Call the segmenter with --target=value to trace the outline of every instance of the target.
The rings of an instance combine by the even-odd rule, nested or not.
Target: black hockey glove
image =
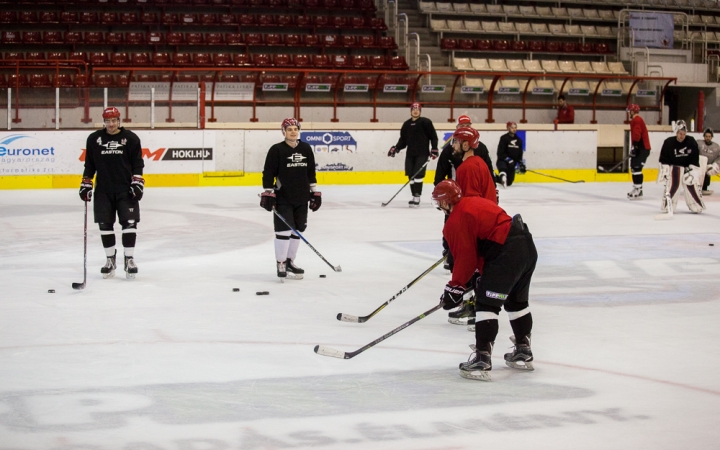
[[[91,178],[83,178],[81,182],[79,193],[80,197],[83,201],[87,202],[91,201],[93,186],[93,182]]]
[[[144,185],[144,179],[140,176],[134,175],[131,184],[130,189],[131,187],[130,193],[136,200],[140,201],[143,197]]]
[[[321,192],[312,192],[311,195],[312,193],[309,203],[309,209],[313,211],[313,212],[318,210],[321,206],[322,202]]]
[[[518,162],[517,165],[518,172],[521,174],[525,174],[527,170],[526,167],[526,165],[522,162]]]
[[[462,286],[454,286],[448,283],[445,288],[443,294],[441,298],[441,302],[444,310],[448,310],[453,309],[457,307],[461,304],[465,290]]]
[[[265,191],[260,195],[261,199],[260,202],[260,206],[270,212],[275,208],[276,204],[276,194],[272,191]]]
[[[430,155],[433,160],[437,158],[438,158],[439,154],[439,150],[436,148],[434,148],[430,150]]]
[[[395,146],[391,147],[388,153],[388,156],[391,157],[395,157],[398,152]]]

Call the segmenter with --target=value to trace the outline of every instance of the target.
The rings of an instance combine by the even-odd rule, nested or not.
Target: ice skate
[[[504,187],[502,188],[507,188],[507,175],[503,172],[501,172],[499,176],[500,184]]]
[[[303,279],[304,270],[296,266],[292,260],[288,258],[285,262],[286,272],[286,279],[294,279],[298,280]]]
[[[642,187],[640,187],[634,186],[631,192],[630,191],[627,195],[629,200],[638,200],[642,199],[643,195]]]
[[[409,207],[413,208],[414,207],[419,207],[420,203],[420,196],[413,196],[413,199],[408,202]]]
[[[132,256],[124,256],[124,269],[126,273],[126,279],[134,279],[138,272],[138,268]]]
[[[116,267],[116,253],[112,256],[107,257],[106,264],[101,269],[101,273],[104,279],[110,278],[114,276]]]
[[[452,324],[459,325],[467,325],[470,319],[474,319],[476,314],[475,309],[474,301],[469,300],[463,302],[459,309],[452,311],[448,313],[448,322]]]
[[[286,263],[284,262],[277,262],[277,275],[281,282],[282,282],[286,279],[287,275]]]
[[[471,318],[468,320],[467,331],[471,332],[475,332],[475,318]]]
[[[485,349],[478,350],[473,344],[471,347],[474,351],[471,355],[468,361],[459,365],[460,375],[464,378],[482,381],[490,381],[491,377],[489,372],[492,370],[492,365],[491,356],[494,343],[490,341]]]
[[[528,335],[522,339],[520,343],[516,342],[515,336],[511,336],[510,339],[514,346],[513,352],[504,354],[505,363],[510,367],[516,369],[530,371],[534,370],[533,363],[533,357],[530,345],[531,337],[532,336]]]
[[[704,196],[708,196],[712,195],[714,191],[712,190],[702,190],[702,195]]]

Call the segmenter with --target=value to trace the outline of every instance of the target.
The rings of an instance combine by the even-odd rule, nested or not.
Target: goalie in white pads
[[[702,186],[702,195],[710,195],[714,192],[709,189],[710,177],[720,174],[720,145],[712,141],[714,134],[712,128],[707,128],[704,132],[704,140],[699,143],[700,157],[701,168],[704,161],[707,167]],[[707,160],[703,161],[703,157],[707,158]]]
[[[684,192],[687,205],[692,213],[701,213],[705,208],[700,189],[705,170],[701,166],[698,144],[693,137],[687,135],[687,125],[681,120],[676,123],[676,136],[665,140],[662,147],[659,160],[660,164],[658,179],[658,183],[665,183],[665,189],[661,203],[661,211],[670,214],[674,212],[677,202],[677,197],[681,184],[684,185]]]

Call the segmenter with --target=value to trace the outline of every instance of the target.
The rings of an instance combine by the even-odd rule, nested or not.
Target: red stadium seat
[[[263,43],[263,37],[261,34],[257,33],[249,33],[245,35],[245,41],[246,45],[250,46],[251,45],[262,45]]]
[[[250,66],[252,61],[250,55],[242,53],[238,53],[233,55],[233,63],[235,66],[244,67]]]
[[[113,74],[95,74],[93,77],[93,86],[104,88],[105,87],[115,87],[115,80]]]
[[[511,49],[514,51],[525,51],[527,47],[527,45],[526,41],[512,41],[511,44]]]
[[[37,31],[24,31],[22,37],[23,44],[37,44],[42,43],[42,36],[41,32]]]
[[[221,74],[219,78],[219,82],[228,83],[235,83],[240,82],[240,75],[232,73],[227,73],[229,74]]]
[[[73,11],[63,11],[60,15],[60,22],[64,24],[75,24],[79,22],[79,17],[77,12]]]
[[[492,48],[492,44],[490,40],[484,39],[480,39],[482,40],[477,40],[476,44],[476,48],[479,50],[483,51],[487,51],[491,49]]]
[[[570,53],[576,52],[578,50],[577,45],[576,43],[572,42],[563,42],[561,47],[563,52]]]
[[[184,74],[180,73],[175,76],[175,81],[178,82],[184,83],[193,82],[198,82],[198,76],[195,74]]]
[[[336,9],[338,6],[338,0],[322,0],[322,5],[325,9],[330,10]]]
[[[64,43],[62,33],[57,31],[46,31],[43,35],[43,42],[46,44],[55,44]]]
[[[52,81],[52,85],[55,87],[73,87],[73,83],[70,74],[62,73],[57,74],[53,74]]]
[[[134,32],[128,32],[125,37],[126,39],[126,43],[129,45],[141,45],[145,44],[145,35],[144,33]]]
[[[337,86],[339,78],[339,75],[326,75],[320,77],[322,83],[325,83],[330,84],[330,88],[334,90]]]
[[[357,41],[357,36],[353,35],[342,35],[341,39],[341,43],[343,47],[350,48],[356,47],[358,46]]]
[[[294,65],[297,67],[311,67],[312,63],[309,56],[305,54],[296,54],[293,59]]]
[[[592,44],[588,43],[584,43],[586,44],[580,44],[578,50],[582,53],[592,53],[594,52],[594,48]]]
[[[371,48],[376,46],[375,36],[369,35],[361,35],[359,38],[359,45],[364,48]]]
[[[17,44],[22,43],[20,33],[15,31],[2,31],[0,41],[4,44],[12,45],[13,44]]]
[[[356,3],[356,8],[362,9],[365,10],[370,10],[374,11],[376,9],[373,0],[357,0]]]
[[[542,41],[530,41],[528,45],[529,50],[535,52],[541,52],[545,50],[545,43]]]
[[[19,23],[25,23],[23,24],[32,23],[38,23],[39,21],[37,12],[33,11],[21,11],[19,15]]]
[[[264,42],[266,46],[278,46],[283,45],[282,40],[282,36],[279,34],[271,33],[273,34],[266,34],[264,37]]]
[[[8,75],[8,83],[7,81],[8,86],[12,88],[29,87],[29,83],[28,78],[26,74],[20,74],[12,73]]]
[[[389,61],[390,67],[391,69],[396,70],[408,70],[409,68],[408,64],[403,56],[391,56]]]
[[[257,24],[260,26],[274,26],[275,24],[275,19],[272,15],[266,14],[259,14],[257,17]]]
[[[116,80],[116,86],[118,87],[125,88],[129,87],[130,81],[129,75],[125,74],[118,74]]]
[[[271,8],[279,8],[284,6],[284,1],[282,0],[267,0],[266,3],[267,6]]]
[[[299,35],[295,34],[286,34],[285,37],[285,45],[291,47],[300,46],[301,44],[301,40]]]
[[[354,0],[341,0],[340,5],[342,9],[350,10],[356,8]]]
[[[314,67],[319,68],[331,68],[332,64],[328,56],[326,55],[312,55],[312,63]]]
[[[257,7],[257,8],[265,6],[263,0],[248,0],[249,6],[253,7]]]
[[[41,12],[40,17],[40,19],[39,17],[41,23],[58,23],[59,21],[59,17],[57,12],[53,11],[47,11],[45,12]]]
[[[26,60],[29,61],[45,61],[45,54],[40,52],[28,52],[26,55]]]
[[[168,45],[179,45],[184,44],[185,40],[185,37],[183,33],[179,32],[168,32],[167,34],[166,32],[165,40]]]
[[[244,38],[242,34],[240,33],[228,33],[224,35],[225,43],[228,45],[240,45],[244,43]]]
[[[458,48],[458,46],[457,39],[447,38],[443,38],[442,37],[440,47],[441,45],[441,49],[448,50],[453,50],[457,48]]]
[[[222,25],[235,25],[238,23],[237,18],[234,14],[226,13],[221,13],[219,19],[219,24]]]
[[[232,56],[228,53],[217,53],[213,55],[212,61],[215,66],[230,66],[233,64],[232,61]]]
[[[212,0],[209,2],[213,5],[224,5],[228,3],[227,0]]]
[[[124,52],[118,52],[110,54],[110,64],[117,66],[126,66],[130,64],[130,59],[128,54]]]
[[[258,53],[253,55],[253,65],[259,67],[268,67],[272,66],[272,62],[269,54],[262,53]]]
[[[85,35],[85,43],[88,44],[94,44],[96,45],[104,43],[104,34],[101,32],[86,32]]]
[[[374,70],[375,69],[381,70],[384,69],[389,69],[390,67],[389,63],[388,62],[386,56],[382,55],[374,55],[370,57],[370,64]]]
[[[197,53],[193,55],[192,60],[194,65],[199,66],[207,66],[212,65],[212,62],[211,55],[207,53]]]
[[[234,6],[246,6],[247,4],[247,0],[230,0],[230,4]]]
[[[67,33],[66,31],[64,38],[64,42],[67,44],[78,44],[83,42],[84,41],[83,36],[81,32],[68,31]]]
[[[132,65],[137,66],[148,66],[150,63],[150,58],[148,54],[143,52],[136,52],[131,54],[130,61]]]
[[[368,69],[370,66],[368,59],[366,55],[353,55],[351,61],[352,67],[356,69]]]
[[[206,33],[205,38],[205,43],[209,45],[221,45],[224,43],[223,40],[223,35],[222,33],[218,33],[212,32],[214,33]]]
[[[196,14],[192,13],[181,13],[179,16],[179,23],[183,25],[193,25],[198,23],[198,18]]]
[[[147,36],[147,44],[152,45],[161,45],[165,43],[165,37],[163,33],[161,32],[150,32]]]
[[[394,37],[390,36],[380,36],[378,40],[378,43],[381,48],[392,49],[393,49],[397,48],[397,44],[395,42]]]
[[[84,62],[88,62],[87,55],[85,52],[70,52],[68,55],[68,60],[75,61]]]
[[[276,19],[276,23],[278,27],[285,27],[292,26],[293,24],[293,18],[291,15],[281,14],[282,15],[278,15]]]
[[[186,34],[186,44],[191,45],[199,45],[204,44],[204,37],[202,33],[192,32]]]
[[[367,24],[370,28],[377,30],[387,30],[387,26],[385,23],[383,18],[379,17],[372,17],[368,19]]]
[[[189,53],[177,52],[179,53],[174,53],[172,57],[173,63],[173,65],[178,66],[187,66],[191,64],[191,57]]]
[[[256,19],[254,15],[246,14],[240,14],[238,17],[238,21],[241,26],[255,26],[256,24]]]
[[[140,16],[140,22],[144,25],[152,25],[157,23],[158,22],[158,18],[156,13],[152,12],[143,12]]]
[[[0,11],[0,23],[6,23],[4,24],[10,23],[10,24],[18,22],[17,21],[17,15],[16,11]]]
[[[596,43],[595,46],[595,51],[598,53],[608,53],[609,49],[606,43]]]
[[[199,17],[199,21],[201,25],[206,26],[211,26],[216,24],[217,22],[217,17],[215,14],[211,13],[202,13]]]
[[[152,74],[138,74],[134,76],[133,77],[133,81],[142,82],[155,82],[158,80],[157,79],[156,75]]]
[[[334,16],[331,21],[332,26],[336,28],[345,28],[349,26],[349,22],[347,17],[345,16]]]
[[[337,35],[323,35],[321,40],[321,44],[326,47],[337,47],[341,45],[341,42]]]
[[[304,88],[309,84],[316,84],[320,83],[320,77],[315,75],[308,75],[303,78],[301,84],[300,84],[302,88]]]
[[[551,52],[559,52],[561,48],[561,44],[560,42],[552,41],[548,41],[545,47],[546,51]]]
[[[320,6],[319,1],[320,0],[303,0],[303,5],[307,8],[317,8]]]
[[[26,55],[22,52],[6,52],[5,55],[4,59],[9,60],[24,60]]]
[[[292,61],[291,60],[290,55],[286,54],[275,54],[273,57],[273,65],[276,67],[292,67],[293,65]]]
[[[313,19],[313,23],[315,27],[328,27],[330,23],[330,20],[328,16],[314,16]]]
[[[364,28],[365,26],[365,20],[363,17],[357,16],[352,16],[350,24],[352,28]]]
[[[173,78],[173,74],[168,72],[165,72],[158,75],[158,81],[161,82],[171,82]]]
[[[281,77],[281,81],[288,84],[288,89],[296,89],[298,84],[298,75],[284,75]]]
[[[139,17],[137,13],[135,12],[122,12],[121,14],[120,12],[119,20],[121,24],[126,25],[135,25],[139,23]]]
[[[113,25],[117,23],[118,22],[118,18],[117,13],[113,12],[102,12],[100,15],[100,23],[106,25]]]
[[[304,45],[308,47],[316,47],[320,45],[320,36],[312,34],[307,34],[302,36],[302,40]]]
[[[91,25],[95,25],[99,23],[99,21],[98,16],[96,12],[92,12],[84,11],[86,12],[81,12],[80,15],[79,22],[82,24]]]
[[[160,20],[160,22],[164,25],[177,25],[179,24],[179,20],[177,14],[173,13],[162,13]]]
[[[75,75],[73,84],[77,87],[85,87],[89,86],[89,82],[86,74],[78,74],[76,75]]]
[[[49,74],[45,73],[40,74],[31,74],[29,79],[30,87],[52,87]]]
[[[91,52],[89,55],[89,64],[96,66],[99,65],[107,65],[109,62],[109,58],[107,53],[103,52]]]
[[[63,52],[49,52],[47,55],[47,60],[50,61],[63,61],[68,59],[67,53]]]
[[[510,49],[510,45],[508,41],[506,40],[496,40],[494,41],[493,42],[493,49],[497,51],[506,51]]]
[[[368,89],[372,91],[376,89],[377,82],[377,78],[376,74],[371,76],[362,77],[361,76],[359,80],[361,84],[368,84]]]
[[[471,39],[458,39],[458,46],[460,49],[467,50],[471,50],[475,48],[475,42]]]
[[[297,27],[304,28],[311,27],[312,25],[312,18],[308,16],[304,15],[297,15],[299,16],[295,16],[295,24]]]
[[[168,53],[162,52],[156,52],[151,55],[153,65],[158,66],[170,66],[172,61]]]
[[[125,38],[124,33],[120,32],[108,32],[105,37],[105,40],[106,44],[111,45],[120,45],[124,43]]]

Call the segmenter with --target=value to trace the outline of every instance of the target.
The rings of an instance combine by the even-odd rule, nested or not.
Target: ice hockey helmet
[[[458,124],[467,125],[471,125],[472,123],[472,121],[470,117],[466,115],[462,115],[458,117]]]
[[[474,149],[479,146],[479,132],[473,128],[469,127],[465,127],[456,130],[453,134],[453,140],[461,142],[466,141],[470,144],[470,148]]]
[[[284,119],[281,125],[281,129],[284,133],[286,129],[286,128],[290,126],[297,126],[299,131],[301,127],[300,124],[298,120],[294,118],[287,118],[285,119]]]
[[[103,110],[102,117],[105,120],[114,118],[119,119],[120,117],[120,113],[118,109],[114,107],[108,107]]]
[[[687,132],[687,124],[682,120],[678,120],[675,124],[675,132],[682,131],[680,130]]]
[[[636,114],[639,114],[640,110],[640,108],[638,104],[629,104],[627,108],[627,112],[632,112]]]
[[[442,181],[436,185],[432,193],[432,199],[439,203],[444,202],[450,205],[455,205],[462,199],[462,192],[460,187],[456,181],[447,179]]]
[[[508,121],[506,124],[506,128],[508,128],[512,126],[518,127],[517,126],[517,124],[513,121]]]
[[[413,102],[410,107],[411,111],[414,109],[418,109],[420,112],[422,109],[422,107],[420,103],[418,102]]]

